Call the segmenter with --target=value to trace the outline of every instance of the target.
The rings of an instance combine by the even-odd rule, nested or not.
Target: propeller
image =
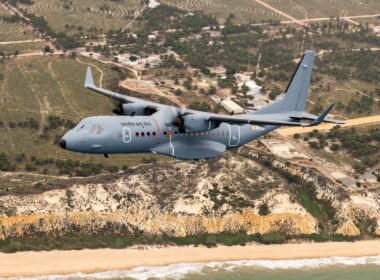
[[[184,117],[192,113],[186,112],[184,112],[186,113],[179,112],[177,118],[171,123],[175,126],[178,127],[180,133],[184,133],[186,132],[185,125],[185,121]]]
[[[120,102],[115,102],[115,106],[113,110],[112,111],[114,114],[119,115],[123,115],[124,110],[123,109],[122,105],[124,104]]]

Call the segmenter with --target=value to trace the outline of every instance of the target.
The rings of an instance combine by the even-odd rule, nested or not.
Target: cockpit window
[[[84,124],[80,126],[77,130],[77,132],[78,132],[84,128],[85,128],[86,124]]]
[[[91,129],[91,133],[96,134],[101,134],[103,132],[104,128],[102,126],[98,125],[92,125]]]

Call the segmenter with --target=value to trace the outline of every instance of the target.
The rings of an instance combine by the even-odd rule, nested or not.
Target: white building
[[[255,81],[254,81],[248,80],[250,81],[245,82],[245,84],[249,89],[249,91],[247,93],[248,96],[256,96],[261,94],[261,91],[262,87],[257,85]]]
[[[216,95],[212,95],[211,98],[215,103],[219,104],[221,101],[220,97]]]
[[[152,9],[155,8],[161,4],[155,0],[149,0],[148,7]]]
[[[230,113],[235,114],[240,114],[244,112],[244,109],[236,103],[234,101],[230,100],[224,100],[220,103],[223,108]]]

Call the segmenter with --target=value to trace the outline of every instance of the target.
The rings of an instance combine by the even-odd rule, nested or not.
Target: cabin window
[[[176,135],[179,133],[176,131],[173,133]]]
[[[152,135],[155,136],[156,136],[156,132],[153,132]]]
[[[144,137],[145,135],[145,133],[143,132],[141,132],[141,137]]]
[[[167,132],[165,131],[164,130],[163,135],[167,135]]]
[[[136,132],[135,136],[136,134],[136,137],[139,137],[139,132]]]
[[[149,132],[147,132],[147,136],[150,137],[151,133]]]

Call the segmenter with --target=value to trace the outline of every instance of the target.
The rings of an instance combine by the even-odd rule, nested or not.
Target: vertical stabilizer
[[[285,91],[285,95],[282,99],[271,104],[256,112],[259,113],[275,113],[291,111],[304,111],[306,106],[307,96],[311,79],[315,57],[315,53],[312,51],[306,51],[303,56]]]

